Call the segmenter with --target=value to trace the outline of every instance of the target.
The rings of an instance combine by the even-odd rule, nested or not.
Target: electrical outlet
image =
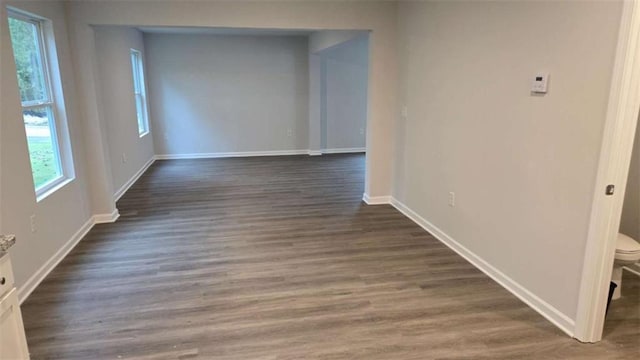
[[[126,153],[123,153],[122,156],[122,163],[126,163],[127,161]]]
[[[287,136],[290,137],[292,136],[292,130],[293,129],[289,128],[287,130]]]
[[[30,222],[31,232],[34,233],[37,231],[36,222],[36,215],[34,214],[30,216]]]
[[[455,205],[455,193],[453,192],[449,192],[448,201],[449,206],[454,207]]]

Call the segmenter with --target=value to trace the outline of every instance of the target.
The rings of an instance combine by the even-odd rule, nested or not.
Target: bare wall
[[[368,36],[364,35],[328,49],[320,53],[324,64],[324,97],[323,105],[325,109],[322,119],[323,130],[322,147],[329,150],[350,149],[364,149],[367,113],[368,59]]]
[[[96,49],[103,106],[103,120],[106,124],[107,140],[114,194],[118,194],[120,190],[154,156],[153,127],[149,133],[140,138],[138,130],[135,101],[133,91],[133,80],[130,53],[131,48],[141,51],[145,60],[143,36],[141,32],[134,28],[122,27],[97,27],[95,31],[96,39]]]
[[[590,213],[621,13],[621,2],[403,2],[399,4],[400,103],[408,106],[407,118],[398,122],[394,192],[395,197],[457,242],[570,320],[575,320]],[[544,96],[530,95],[531,78],[539,71],[550,71],[551,77],[549,93]],[[449,192],[456,192],[455,207],[448,205]]]
[[[157,153],[162,155],[303,150],[308,149],[308,79],[307,38],[301,36],[189,35],[145,34],[153,123],[156,130],[155,145]]]
[[[1,213],[2,221],[2,232],[16,234],[17,241],[10,251],[16,280],[16,285],[22,298],[25,283],[59,250],[69,241],[72,237],[91,217],[86,181],[84,149],[85,145],[82,136],[82,122],[76,111],[76,94],[74,80],[74,70],[70,56],[64,4],[56,1],[5,2],[14,7],[51,20],[58,62],[52,57],[52,67],[59,69],[64,98],[55,90],[58,102],[63,102],[66,108],[67,121],[75,171],[75,178],[65,186],[38,202],[36,200],[23,121],[15,67],[8,29],[6,12],[3,4],[0,16],[1,49],[0,54],[0,89],[2,100],[0,111],[2,131],[1,145],[2,193]],[[36,215],[36,232],[31,232],[30,215]]]

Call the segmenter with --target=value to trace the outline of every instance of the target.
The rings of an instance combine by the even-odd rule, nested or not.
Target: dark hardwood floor
[[[117,204],[122,216],[116,223],[96,226],[31,295],[22,308],[32,359],[332,359],[638,359],[640,355],[640,280],[626,273],[622,299],[613,303],[606,326],[605,339],[597,344],[581,344],[565,334],[390,206],[367,206],[362,203],[365,158],[361,155],[335,155],[316,157],[305,156],[157,161]]]

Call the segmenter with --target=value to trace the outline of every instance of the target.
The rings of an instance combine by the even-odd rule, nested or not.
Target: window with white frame
[[[52,89],[51,69],[47,54],[44,27],[45,19],[37,18],[10,10],[8,21],[12,46],[15,62],[25,128],[35,190],[38,197],[51,190],[72,176],[71,161],[65,159],[61,145],[64,139],[60,136],[61,122],[64,116],[57,116],[57,109],[64,108],[57,106]]]
[[[130,53],[132,68],[134,93],[136,109],[136,114],[139,134],[141,137],[149,132],[148,117],[145,83],[144,80],[144,72],[143,61],[141,52],[135,49],[131,49]]]

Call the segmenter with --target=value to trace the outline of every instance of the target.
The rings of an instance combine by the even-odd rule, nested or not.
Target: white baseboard
[[[366,148],[337,148],[335,149],[311,150],[292,150],[270,151],[235,152],[203,153],[179,154],[164,154],[156,155],[153,159],[160,160],[187,159],[216,158],[245,157],[272,156],[307,155],[312,156],[318,156],[324,154],[353,153],[362,153],[366,152]],[[126,191],[128,187],[121,192],[122,188],[115,194],[120,194],[120,195]]]
[[[323,154],[329,154],[350,153],[362,153],[366,152],[366,148],[362,147],[364,148],[341,148],[325,149],[321,150],[322,155]]]
[[[368,194],[364,193],[363,196],[363,201],[368,205],[375,205],[390,204],[393,197],[389,196],[378,196],[370,197]]]
[[[93,220],[94,224],[108,223],[112,223],[116,221],[119,217],[120,215],[118,209],[116,209],[110,214],[97,214],[93,216]]]
[[[309,154],[309,150],[305,149],[306,150],[293,150],[271,151],[234,152],[206,153],[180,154],[166,154],[156,155],[154,159],[161,160],[186,159],[216,158],[245,157],[270,156],[302,155],[306,155]]]
[[[118,189],[114,195],[114,201],[118,201],[126,192],[144,173],[155,161],[157,157],[153,156],[148,162],[143,165],[143,167],[134,174],[120,189]]]
[[[92,216],[87,222],[83,224],[79,230],[48,260],[18,289],[17,293],[20,304],[21,304],[46,277],[66,256],[92,228],[95,224]]]
[[[574,337],[575,321],[552,306],[500,271],[484,260],[479,256],[456,241],[434,225],[394,198],[392,198],[391,203],[396,209],[413,221],[472,264],[525,303],[570,336]]]
[[[102,223],[111,223],[116,221],[119,217],[119,213],[116,208],[112,214],[98,214],[93,216],[83,224],[79,230],[48,260],[18,289],[18,296],[20,304],[26,300],[26,299],[33,291],[46,277],[68,254],[84,237],[92,229],[94,225]]]

